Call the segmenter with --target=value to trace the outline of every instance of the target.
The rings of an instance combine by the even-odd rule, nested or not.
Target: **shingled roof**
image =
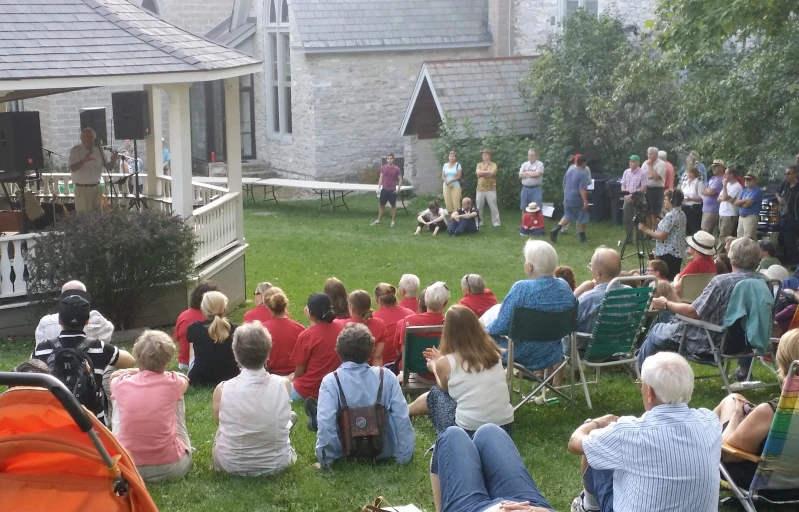
[[[409,49],[482,47],[491,45],[491,36],[488,30],[488,0],[292,0],[291,4],[302,47],[308,52],[354,52]]]
[[[98,77],[223,70],[258,64],[255,59],[180,29],[133,5],[126,0],[0,0],[0,90],[5,80],[45,79],[68,77]]]
[[[424,117],[437,116],[439,121],[448,117],[460,123],[468,118],[473,126],[477,137],[483,137],[490,134],[493,120],[500,129],[520,135],[532,135],[534,127],[532,116],[526,111],[521,91],[521,80],[528,75],[534,57],[511,57],[438,61],[430,61],[423,64],[416,86],[406,111],[400,131],[402,135],[410,134],[409,125],[412,115]],[[423,104],[423,94],[432,95],[431,105],[435,103],[436,113],[416,106]]]

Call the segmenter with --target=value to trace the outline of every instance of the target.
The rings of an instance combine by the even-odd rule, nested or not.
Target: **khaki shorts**
[[[747,237],[757,242],[757,228],[759,220],[759,215],[751,214],[749,215],[743,215],[739,217],[737,232],[737,237]]]
[[[702,214],[701,229],[713,235],[714,229],[718,228],[719,218],[719,214],[714,212],[703,212]]]
[[[719,241],[720,245],[724,245],[724,239],[729,236],[736,236],[736,228],[738,220],[738,216],[721,216],[719,219]]]
[[[74,200],[75,204],[75,209],[77,212],[100,211],[101,209],[101,196],[102,192],[99,184],[91,186],[82,186],[76,184],[74,188],[75,192],[75,196]]]

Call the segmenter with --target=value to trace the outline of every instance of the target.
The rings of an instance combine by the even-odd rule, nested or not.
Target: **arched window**
[[[265,29],[266,34],[265,41],[265,67],[267,104],[267,115],[268,135],[275,138],[292,135],[291,80],[290,43],[289,26],[289,6],[287,0],[266,0],[268,4],[268,17]]]

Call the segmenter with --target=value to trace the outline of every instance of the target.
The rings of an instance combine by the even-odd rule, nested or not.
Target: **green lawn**
[[[291,316],[306,324],[301,311],[309,293],[320,291],[327,276],[338,276],[350,291],[360,287],[371,293],[376,284],[383,281],[396,284],[402,273],[416,273],[424,285],[437,280],[448,282],[454,303],[461,298],[459,282],[465,273],[479,273],[500,299],[515,281],[524,278],[522,250],[524,239],[517,234],[519,212],[503,212],[501,229],[487,228],[468,238],[449,239],[445,235],[433,240],[428,233],[412,238],[416,216],[399,213],[396,227],[369,225],[376,215],[376,197],[368,195],[350,199],[350,211],[318,212],[313,201],[250,207],[245,211],[245,235],[250,246],[246,254],[248,294],[259,281],[269,281],[283,288],[291,300]],[[381,494],[396,504],[413,503],[426,511],[433,511],[428,475],[429,459],[423,455],[435,439],[428,419],[415,421],[416,451],[413,461],[404,467],[393,464],[340,463],[328,472],[314,469],[314,435],[304,427],[305,416],[300,406],[294,406],[302,420],[292,433],[292,443],[299,455],[297,463],[278,477],[240,478],[216,474],[211,467],[211,448],[216,427],[211,410],[211,389],[191,389],[187,394],[187,420],[193,445],[197,448],[191,473],[182,481],[148,486],[162,511],[354,511]],[[514,439],[522,456],[543,493],[557,510],[568,510],[571,500],[580,491],[579,458],[568,453],[565,446],[572,431],[587,418],[609,413],[639,415],[643,412],[638,389],[622,372],[606,372],[600,394],[592,388],[593,412],[580,399],[574,409],[564,405],[526,406],[516,416]],[[578,245],[573,227],[556,245],[561,263],[573,266],[579,282],[589,277],[586,266],[596,245],[614,246],[623,234],[621,228],[605,223],[588,225],[589,245]],[[692,405],[712,408],[724,395],[719,378],[699,381]],[[0,369],[6,370],[29,355],[33,342],[0,342]],[[756,402],[770,397],[775,391],[750,392],[749,398]],[[422,210],[426,201],[417,198],[408,209],[413,213]],[[232,316],[238,322],[250,304],[238,309]],[[624,266],[632,269],[637,264],[629,259]],[[705,367],[697,372],[710,373]]]

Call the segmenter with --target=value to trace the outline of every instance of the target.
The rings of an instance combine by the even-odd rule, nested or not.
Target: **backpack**
[[[383,368],[380,368],[380,380],[376,403],[369,406],[353,408],[348,407],[345,396],[336,371],[334,374],[339,390],[342,406],[338,411],[338,432],[345,457],[352,458],[375,460],[383,451],[383,443],[386,426],[386,411],[381,401],[383,386]]]
[[[82,405],[96,414],[103,411],[105,407],[103,390],[98,387],[94,374],[94,365],[87,352],[92,340],[84,339],[74,348],[65,348],[59,338],[49,340],[53,346],[53,351],[47,359],[47,364],[51,374],[60,380]]]

